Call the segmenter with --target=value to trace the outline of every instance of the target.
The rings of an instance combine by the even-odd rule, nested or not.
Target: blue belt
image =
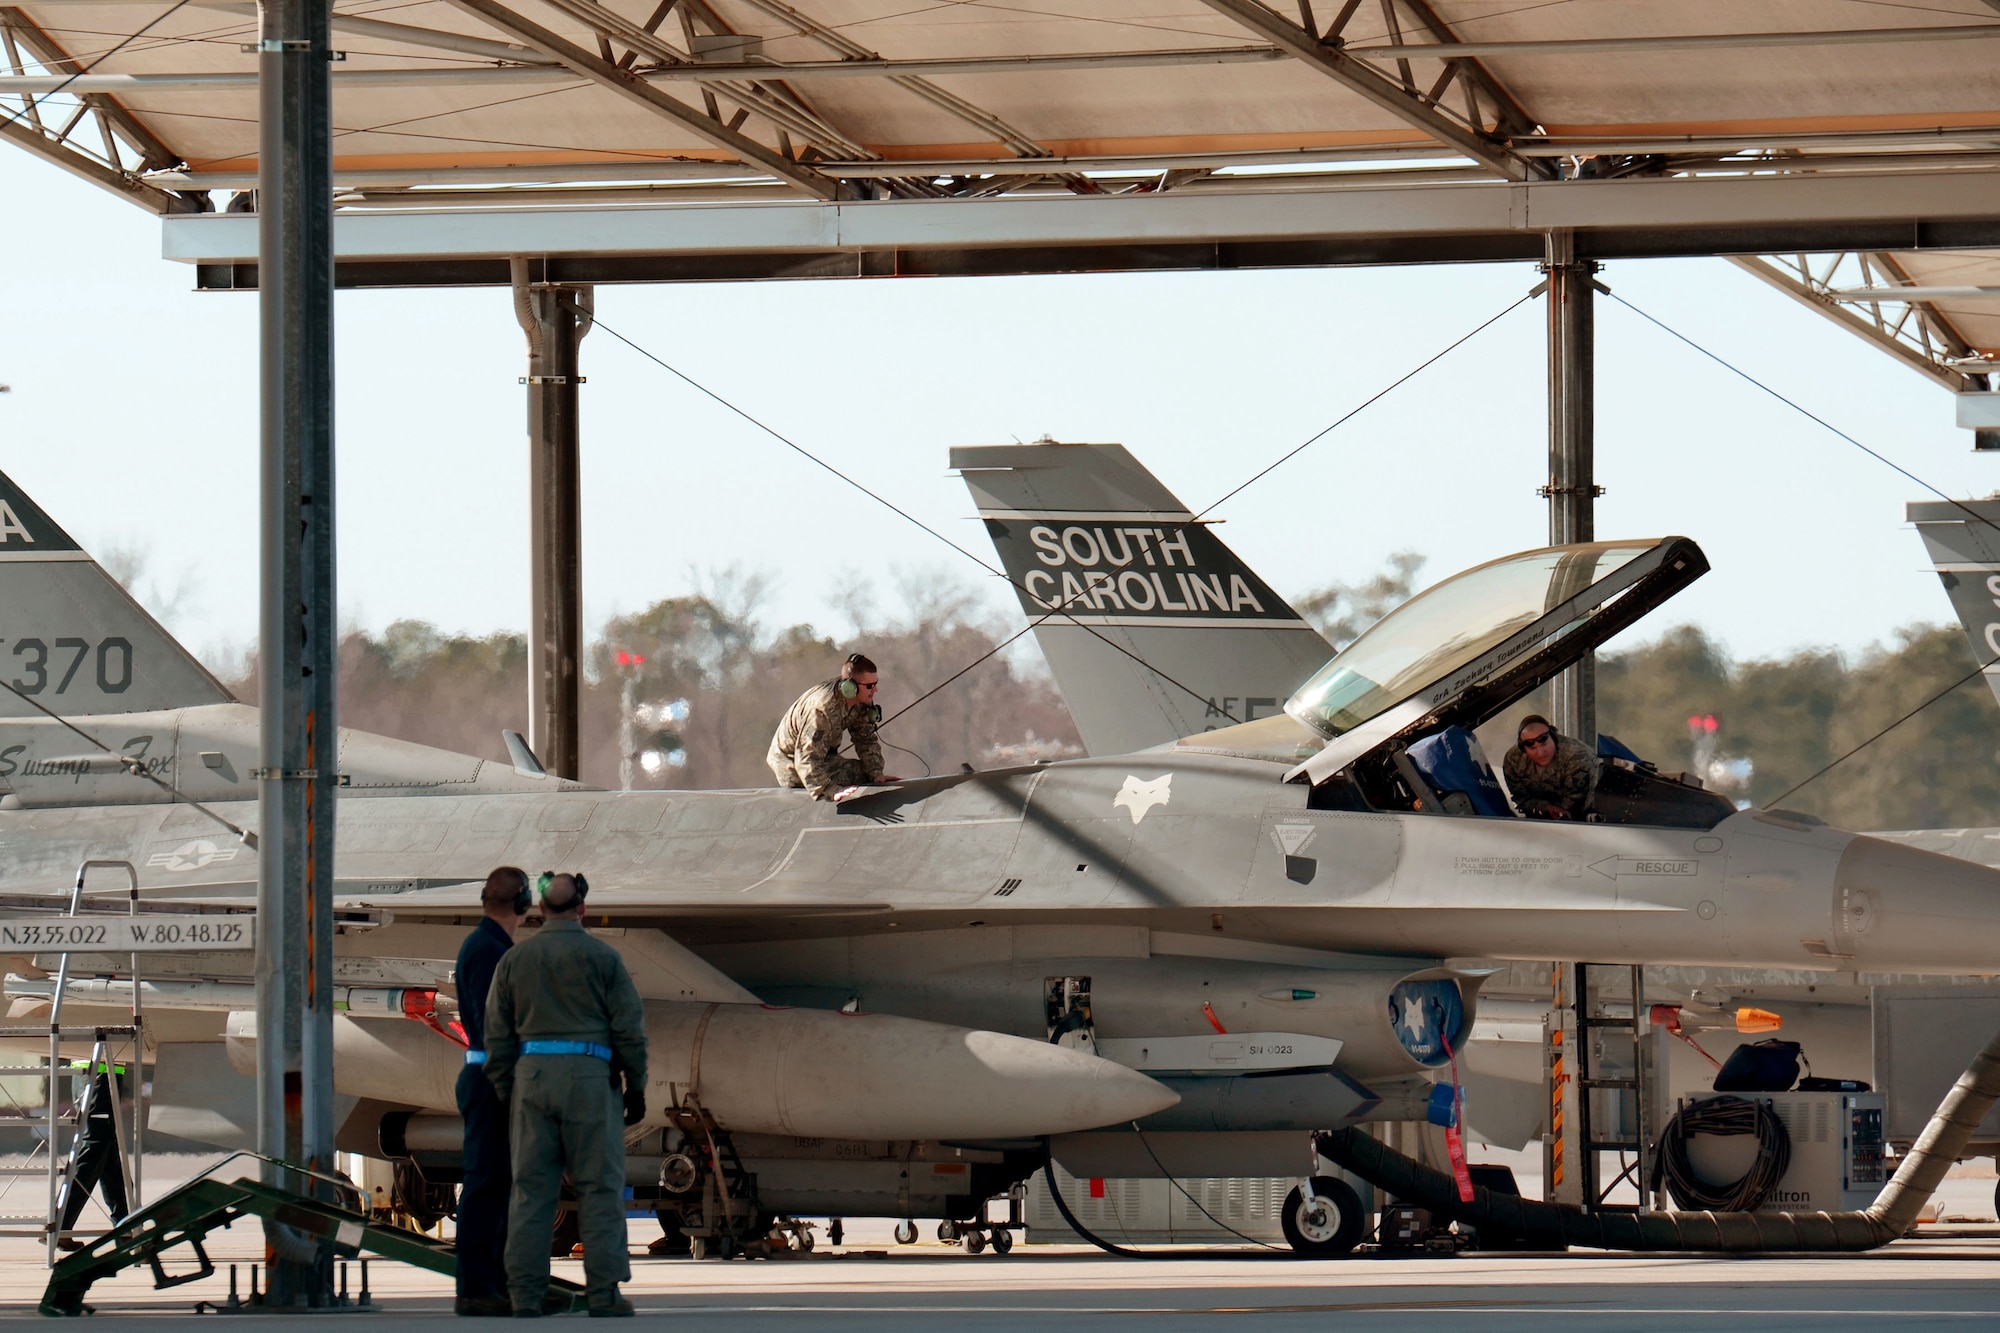
[[[569,1040],[530,1040],[522,1043],[521,1050],[524,1055],[585,1055],[609,1062],[614,1054],[611,1047],[593,1042]]]
[[[488,1062],[488,1053],[483,1050],[474,1050],[468,1049],[464,1055],[464,1064],[469,1065],[482,1065]]]

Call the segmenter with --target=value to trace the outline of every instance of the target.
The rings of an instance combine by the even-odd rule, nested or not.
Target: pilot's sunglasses
[[[1523,748],[1535,748],[1546,742],[1552,742],[1554,738],[1553,732],[1545,732],[1533,738],[1525,739],[1521,742]]]

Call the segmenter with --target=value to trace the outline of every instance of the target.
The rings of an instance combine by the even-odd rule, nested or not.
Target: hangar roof
[[[1386,199],[1435,223],[1381,222],[1372,235],[1515,235],[1525,247],[1581,200],[1628,199],[1611,211],[1634,252],[1675,252],[1675,242],[1631,239],[1681,229],[1680,252],[1727,253],[1962,388],[1956,361],[2000,349],[2000,285],[2000,0],[1316,0],[1054,0],[336,0],[335,163],[343,254],[440,260],[505,253],[454,226],[468,213],[563,219],[537,253],[580,256],[608,250],[580,215],[638,208],[661,223],[659,252],[729,248],[681,241],[672,210],[691,209],[724,231],[769,206],[785,219],[873,207],[881,246],[991,252],[1037,241],[1025,210],[976,212],[992,200],[1064,200],[1062,245],[1096,249],[1097,267],[1138,267],[1156,217],[1217,243],[1265,234],[1207,211],[1092,207],[1105,201],[1235,198],[1314,205],[1275,238],[1296,241],[1371,230],[1354,199]],[[204,214],[256,180],[256,13],[244,0],[36,0],[0,10],[11,74],[0,77],[0,134],[166,215]],[[225,230],[176,215],[168,248],[200,263],[246,257]],[[799,248],[856,249],[866,228],[827,226]],[[1505,197],[1505,218],[1482,231],[1453,212]],[[385,230],[394,214],[446,220],[430,229]],[[1430,257],[1502,258],[1501,244]],[[1089,266],[1020,255],[1017,268]]]

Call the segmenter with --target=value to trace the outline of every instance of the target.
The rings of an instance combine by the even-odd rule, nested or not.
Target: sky
[[[1517,300],[1539,279],[1531,264],[1251,272],[751,283],[600,288],[600,321],[984,559],[993,558],[946,456],[950,446],[1036,440],[1121,441],[1198,511]],[[197,653],[223,661],[250,646],[256,628],[257,304],[254,294],[194,292],[192,267],[161,260],[158,219],[25,154],[0,148],[0,310],[0,467],[88,548],[138,553],[146,572],[138,592]],[[1648,639],[1672,623],[1699,623],[1741,659],[1827,645],[1853,653],[1950,612],[1902,507],[1928,492],[1604,298],[1596,347],[1599,536],[1691,535],[1709,552],[1711,573],[1630,634]],[[337,299],[339,599],[346,622],[373,630],[407,617],[475,635],[526,627],[528,587],[524,344],[505,289],[341,293]],[[766,575],[765,622],[847,631],[840,590],[866,579],[893,613],[900,589],[946,573],[1010,616],[1012,592],[971,561],[683,384],[600,329],[583,343],[584,581],[588,625],[737,575]],[[1531,301],[1216,510],[1220,536],[1284,594],[1365,578],[1399,549],[1427,556],[1420,583],[1547,539],[1544,303]],[[1616,261],[1599,276],[1615,292],[1952,495],[1985,495],[2000,487],[2000,457],[1974,456],[1947,392],[1721,260]]]

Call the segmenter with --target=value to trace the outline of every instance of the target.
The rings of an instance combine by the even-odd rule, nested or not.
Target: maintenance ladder
[[[93,1312],[84,1299],[93,1283],[141,1262],[149,1264],[158,1290],[206,1279],[217,1271],[202,1242],[211,1232],[251,1215],[290,1230],[293,1238],[336,1253],[364,1250],[448,1276],[457,1274],[454,1245],[374,1220],[361,1193],[350,1183],[255,1153],[238,1152],[222,1158],[206,1172],[171,1191],[146,1208],[136,1209],[100,1238],[56,1263],[38,1310],[47,1316],[78,1316]],[[268,1173],[318,1182],[306,1185],[353,1198],[352,1208],[245,1177],[226,1183],[213,1175],[231,1161],[247,1158],[264,1163]],[[568,1299],[567,1313],[587,1310],[585,1290],[573,1282],[551,1277],[549,1292]],[[169,1274],[162,1257],[184,1246],[192,1253],[193,1268]]]
[[[1646,1015],[1642,966],[1612,966],[1580,963],[1567,965],[1570,972],[1567,1000],[1576,1041],[1573,1049],[1576,1119],[1576,1160],[1583,1207],[1588,1211],[1639,1211],[1645,1207],[1650,1160],[1649,1105],[1644,1034]],[[1620,1015],[1621,1001],[1604,996],[1604,983],[1592,974],[1617,970],[1629,975],[1630,1010]],[[1608,1061],[1602,1038],[1611,1034],[1620,1045],[1630,1040],[1630,1062],[1618,1050],[1617,1073],[1604,1073]],[[1635,1187],[1638,1203],[1609,1203],[1610,1195],[1626,1182]],[[1604,1154],[1617,1153],[1620,1170],[1607,1181],[1604,1177]],[[1593,1094],[1609,1093],[1603,1101]]]
[[[138,953],[131,954],[132,991],[128,1023],[116,1025],[65,1025],[62,1020],[72,954],[63,952],[58,967],[49,1020],[45,1025],[0,1026],[0,1046],[16,1040],[47,1040],[47,1053],[30,1064],[0,1066],[0,1075],[33,1075],[44,1079],[43,1138],[30,1150],[28,1163],[0,1169],[0,1236],[31,1237],[44,1241],[46,1264],[54,1266],[60,1243],[74,1233],[61,1228],[61,1211],[85,1144],[81,1112],[91,1085],[102,1074],[111,1093],[110,1114],[126,1188],[128,1212],[137,1210],[143,1203],[143,1138],[147,1101],[144,1075],[144,1027]],[[139,895],[137,871],[128,861],[89,859],[78,865],[67,915],[50,920],[78,920],[86,881],[92,869],[121,869],[127,877],[129,914],[138,915]],[[15,1181],[46,1179],[46,1209],[35,1213],[19,1212],[13,1191]],[[64,1061],[65,1043],[90,1042],[90,1057],[80,1072]],[[129,1127],[122,1110],[119,1070],[131,1071],[132,1109]],[[80,1079],[71,1110],[64,1111],[63,1088],[72,1077]]]

